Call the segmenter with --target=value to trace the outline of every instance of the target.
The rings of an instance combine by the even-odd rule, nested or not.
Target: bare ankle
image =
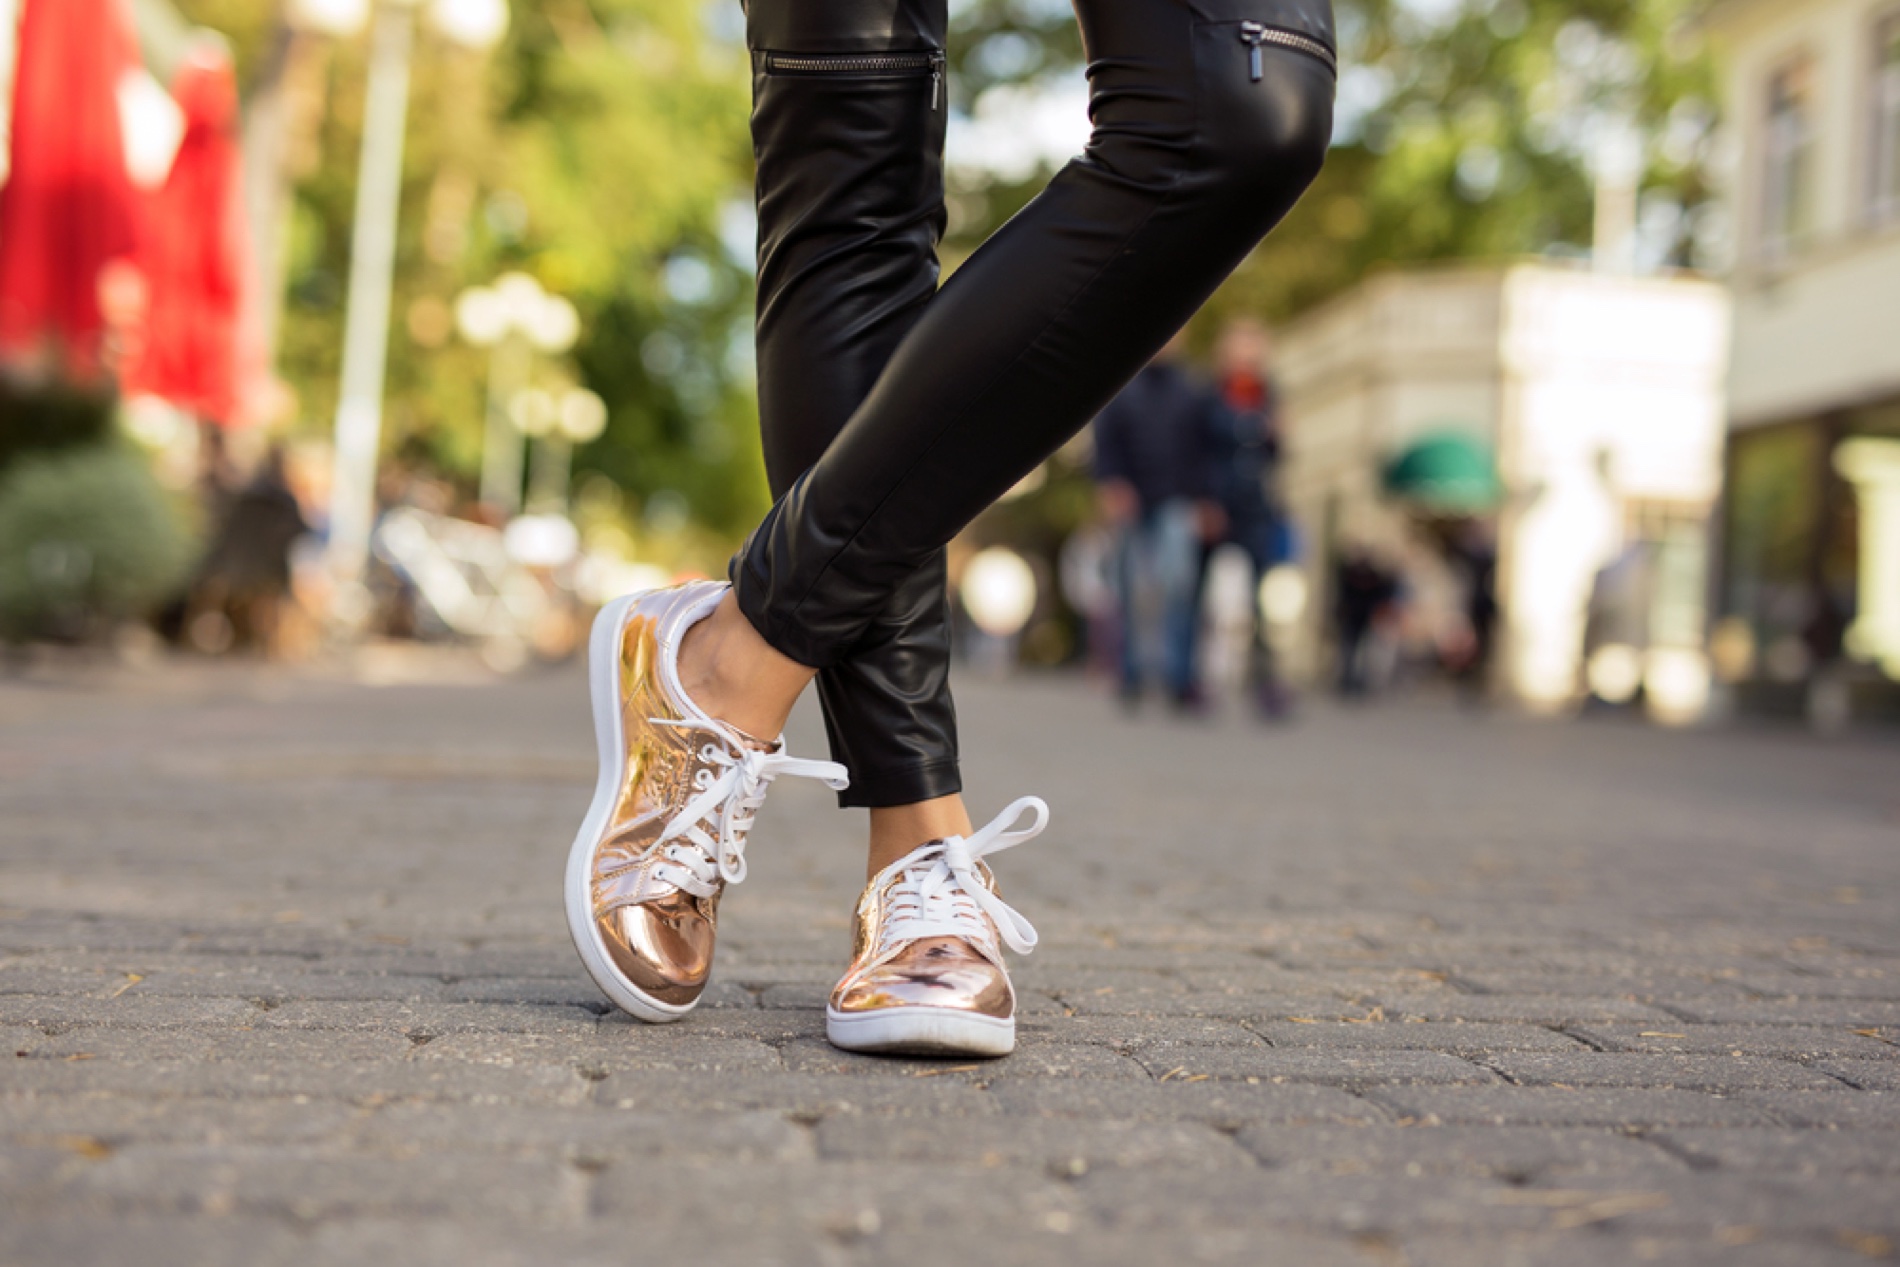
[[[692,701],[707,714],[753,735],[768,739],[777,735],[784,725],[797,698],[816,673],[777,652],[756,633],[729,593],[709,616],[689,627],[682,641],[678,664],[681,686]]]
[[[873,876],[922,845],[954,835],[967,837],[974,830],[961,794],[946,796],[899,806],[873,808],[870,815],[870,844],[866,878]]]

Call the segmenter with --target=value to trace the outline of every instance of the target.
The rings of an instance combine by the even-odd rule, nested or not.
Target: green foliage
[[[21,454],[95,442],[105,435],[112,421],[113,399],[109,394],[75,386],[56,379],[32,383],[0,373],[0,418],[6,421],[0,429],[0,471]]]
[[[120,444],[105,442],[21,457],[0,478],[0,636],[12,641],[37,638],[79,639],[98,635],[117,622],[143,614],[182,584],[193,560],[192,545],[142,455]]]
[[[1686,28],[1697,0],[1466,0],[1448,5],[1371,0],[1341,0],[1337,8],[1343,60],[1338,131],[1325,171],[1299,206],[1211,302],[1196,327],[1206,333],[1231,312],[1283,319],[1341,291],[1382,265],[1528,254],[1583,255],[1590,245],[1593,196],[1588,157],[1606,130],[1631,126],[1641,139],[1646,228],[1655,253],[1665,265],[1694,266],[1701,259],[1713,195],[1707,173],[1714,119],[1714,90],[1708,59]],[[959,19],[959,95],[965,100],[996,84],[1046,80],[1078,57],[1065,7],[1029,0],[972,0]],[[949,248],[963,255],[1036,192],[1037,180],[960,189],[964,212]]]
[[[749,65],[732,23],[717,31],[708,19],[739,12],[730,0],[519,0],[503,45],[485,56],[452,47],[421,23],[413,64],[385,413],[385,450],[423,458],[470,489],[479,463],[487,377],[487,354],[457,339],[448,316],[459,292],[511,270],[523,270],[576,305],[582,317],[582,340],[570,358],[542,361],[536,382],[553,388],[576,381],[603,395],[611,418],[605,435],[577,454],[577,470],[606,473],[630,493],[629,505],[684,499],[692,517],[734,538],[766,505],[747,360],[727,351],[750,330],[750,269],[721,245],[722,217],[750,194]],[[313,50],[323,94],[312,167],[296,186],[279,369],[299,395],[302,426],[325,431],[334,417],[366,75],[367,39],[360,37]],[[176,0],[190,18],[231,23],[241,68],[258,77],[275,67],[276,29],[255,22],[256,0]],[[667,284],[690,270],[695,288]]]

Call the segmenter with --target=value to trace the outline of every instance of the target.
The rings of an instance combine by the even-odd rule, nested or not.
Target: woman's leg
[[[820,669],[849,660],[899,588],[963,526],[1084,424],[1183,323],[1294,202],[1318,170],[1329,138],[1333,87],[1331,11],[1325,0],[1076,0],[1088,56],[1094,133],[1087,151],[968,261],[936,296],[841,434],[773,508],[731,565],[736,606],[786,663]]]
[[[761,424],[768,475],[776,497],[823,455],[938,289],[937,245],[944,227],[943,144],[948,107],[943,85],[946,0],[751,0],[746,13],[752,55],[759,246],[757,341]],[[937,821],[924,803],[954,801],[952,821],[962,823],[955,718],[948,686],[949,630],[943,551],[927,552],[871,618],[848,658],[826,668],[817,679],[833,757],[852,772],[842,805],[873,807],[873,835],[907,834],[915,820]]]

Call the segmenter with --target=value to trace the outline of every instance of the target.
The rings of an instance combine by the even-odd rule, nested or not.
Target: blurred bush
[[[97,442],[106,437],[113,418],[114,397],[107,392],[57,382],[29,382],[0,372],[0,417],[7,421],[0,429],[0,472],[17,457],[29,451]]]
[[[182,585],[196,556],[189,535],[139,453],[109,440],[20,456],[0,471],[0,639],[17,642],[36,638],[75,641],[101,637],[117,623],[143,615]]]

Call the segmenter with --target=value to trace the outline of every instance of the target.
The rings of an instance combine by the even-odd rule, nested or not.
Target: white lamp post
[[[531,505],[538,511],[564,511],[567,505],[572,466],[573,446],[591,441],[603,433],[609,416],[605,402],[595,392],[573,387],[556,395],[544,392],[525,392],[516,421],[533,440],[533,462],[529,480]]]
[[[335,442],[329,557],[342,591],[348,592],[361,581],[374,519],[374,490],[380,432],[414,25],[414,12],[423,0],[379,0],[374,23],[352,239],[352,253]],[[506,0],[433,0],[429,11],[438,28],[457,41],[493,44],[507,28]],[[301,0],[301,8],[344,20],[349,17],[349,0]]]
[[[457,298],[456,321],[463,339],[475,346],[491,349],[480,490],[480,499],[510,516],[521,509],[522,457],[520,434],[527,431],[519,417],[510,418],[517,399],[527,387],[533,350],[554,355],[570,350],[579,335],[579,318],[571,302],[546,293],[532,276],[510,272],[490,286],[472,288]]]

